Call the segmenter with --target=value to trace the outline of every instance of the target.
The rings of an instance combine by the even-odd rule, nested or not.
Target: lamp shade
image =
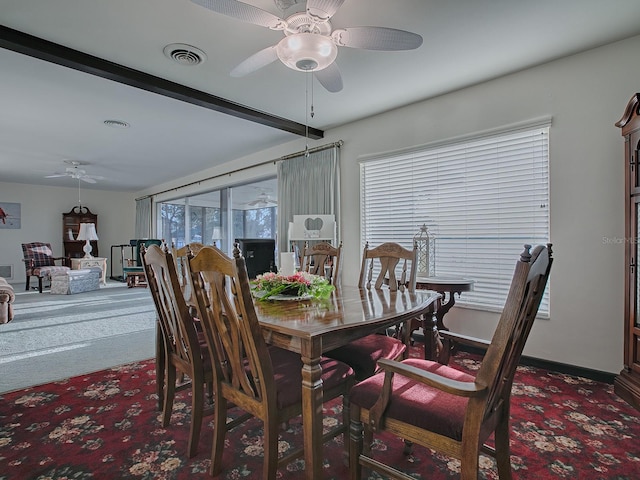
[[[330,65],[336,58],[337,54],[337,47],[331,38],[323,35],[312,33],[299,33],[291,35],[285,37],[277,44],[276,51],[279,58],[283,63],[294,70],[303,71],[318,71],[323,69]]]
[[[98,240],[95,224],[93,223],[81,223],[78,235],[76,239],[80,241],[84,240],[85,244],[82,250],[86,253],[84,258],[92,258],[91,252],[92,250],[91,241]]]

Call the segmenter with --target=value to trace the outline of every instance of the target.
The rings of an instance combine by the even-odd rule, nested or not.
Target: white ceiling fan
[[[270,196],[263,190],[256,199],[247,203],[248,206],[257,207],[266,207],[273,206],[277,205],[277,201],[270,198]]]
[[[75,161],[66,160],[63,162],[72,166],[66,168],[65,172],[59,173],[54,173],[45,177],[48,178],[65,177],[65,176],[84,181],[85,182],[94,184],[99,180],[105,179],[102,176],[88,175],[84,169],[78,167],[82,165],[79,161]]]
[[[192,0],[192,2],[218,13],[249,23],[284,32],[285,36],[278,44],[266,48],[249,57],[231,71],[232,76],[239,77],[249,74],[279,59],[288,67],[295,70],[314,73],[320,84],[330,92],[342,91],[343,84],[339,69],[335,62],[339,46],[370,50],[393,51],[417,49],[424,41],[420,35],[402,30],[384,27],[368,26],[333,29],[330,20],[345,0],[306,0],[306,11],[293,14],[284,19],[252,5],[235,0]],[[298,0],[290,0],[284,3],[287,7],[299,2]],[[283,0],[275,0],[276,5],[282,6]]]

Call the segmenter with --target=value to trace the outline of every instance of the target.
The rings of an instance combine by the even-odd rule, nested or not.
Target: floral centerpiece
[[[261,300],[265,300],[275,296],[286,296],[323,299],[329,297],[334,288],[327,279],[321,276],[310,274],[306,272],[297,272],[292,275],[285,275],[268,272],[257,276],[252,283],[254,295]]]

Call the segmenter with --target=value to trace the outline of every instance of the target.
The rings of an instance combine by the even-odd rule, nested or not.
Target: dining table
[[[420,290],[412,292],[406,290],[372,289],[344,286],[335,289],[327,299],[283,299],[255,301],[255,308],[264,337],[268,343],[300,354],[302,359],[302,417],[305,467],[304,475],[307,480],[316,480],[322,478],[323,452],[323,390],[320,360],[324,353],[372,333],[411,319],[420,318],[425,319],[425,327],[433,322],[432,316],[440,295],[436,291]]]

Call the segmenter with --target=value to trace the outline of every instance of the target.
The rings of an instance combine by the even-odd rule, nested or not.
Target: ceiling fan
[[[264,207],[273,206],[277,205],[277,201],[270,198],[270,196],[263,190],[258,197],[254,200],[247,203],[248,206],[260,207]]]
[[[192,2],[218,13],[249,23],[284,32],[285,37],[277,44],[266,48],[249,57],[234,68],[231,72],[231,76],[240,77],[253,72],[279,59],[291,69],[307,72],[312,72],[322,86],[330,92],[342,91],[343,84],[339,69],[335,62],[339,46],[371,50],[393,51],[417,49],[424,41],[420,35],[407,31],[384,27],[368,26],[333,29],[330,20],[345,0],[306,0],[306,11],[293,14],[284,19],[252,5],[235,0],[192,0]],[[284,2],[287,7],[299,2],[298,0],[291,0]],[[277,5],[283,5],[282,0],[275,0]]]
[[[82,164],[77,161],[69,161],[65,160],[64,162],[72,166],[66,168],[65,172],[59,173],[54,173],[45,177],[46,178],[50,178],[63,177],[67,176],[76,179],[84,181],[88,183],[97,183],[95,181],[105,179],[102,176],[88,175],[84,169],[79,168]]]

